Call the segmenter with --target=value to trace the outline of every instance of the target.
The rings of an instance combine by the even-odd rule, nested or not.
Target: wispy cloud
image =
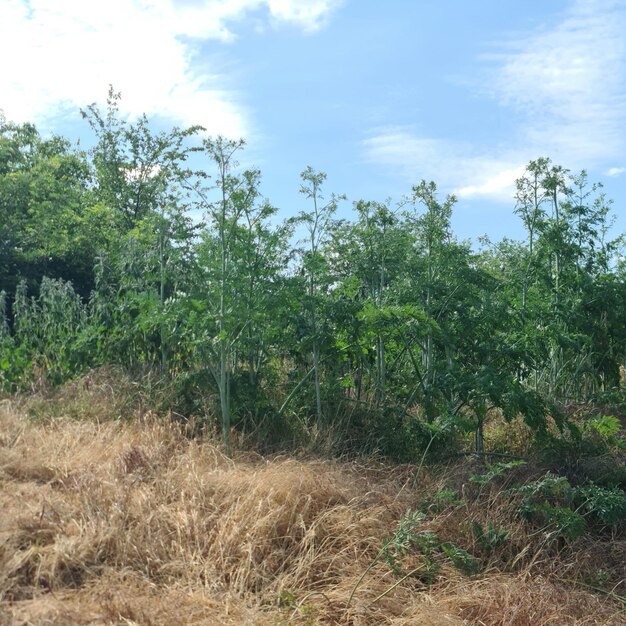
[[[625,172],[626,172],[626,168],[624,167],[611,167],[606,171],[605,175],[611,177],[615,177],[619,176]]]
[[[0,105],[9,120],[42,122],[61,113],[68,107],[74,109],[102,99],[110,82],[123,93],[122,112],[133,115],[144,113],[163,116],[183,124],[202,123],[210,132],[236,136],[246,135],[250,129],[250,114],[240,103],[236,87],[217,67],[207,68],[207,62],[199,63],[194,51],[201,41],[214,40],[226,43],[236,38],[236,23],[254,12],[272,26],[291,25],[308,33],[320,29],[342,0],[207,0],[201,1],[157,0],[108,0],[104,3],[80,0],[1,0],[0,5],[0,55],[5,61],[0,69]]]
[[[624,150],[623,126],[626,119],[626,43],[623,36],[626,25],[626,5],[608,0],[577,0],[560,22],[509,44],[507,51],[494,57],[496,66],[492,77],[493,95],[502,105],[512,107],[523,116],[522,139],[541,153],[549,153],[560,159],[565,158],[577,165],[601,162],[618,155]]]
[[[363,143],[367,159],[393,167],[414,181],[418,177],[432,178],[462,197],[512,198],[514,182],[530,159],[542,155],[573,169],[586,167],[606,170],[610,162],[625,157],[626,93],[626,5],[623,1],[601,0],[577,0],[557,23],[545,25],[532,33],[521,34],[498,46],[499,51],[481,59],[486,83],[474,86],[482,95],[506,110],[514,126],[505,148],[500,144],[477,146],[446,138],[423,138],[408,128],[374,129]],[[609,176],[621,173],[621,168],[611,168]]]
[[[446,190],[455,193],[458,197],[465,198],[480,196],[490,196],[496,199],[510,199],[512,185],[523,171],[520,161],[515,155],[478,153],[472,144],[439,139],[418,137],[409,127],[391,127],[376,130],[371,137],[363,142],[367,160],[372,163],[383,164],[399,173],[410,182],[415,183],[422,179],[434,180]]]
[[[306,32],[312,32],[317,30],[325,25],[332,14],[343,2],[343,0],[267,0],[267,4],[271,15],[275,20],[288,22],[296,25],[300,27]]]

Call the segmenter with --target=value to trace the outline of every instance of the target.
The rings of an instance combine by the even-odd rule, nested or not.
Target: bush
[[[619,523],[626,521],[626,492],[618,488],[605,488],[592,484],[577,490],[577,496],[581,503],[582,508],[589,513],[594,515],[601,523],[607,526],[613,526]]]

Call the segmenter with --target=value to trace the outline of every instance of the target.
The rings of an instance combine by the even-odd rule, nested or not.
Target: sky
[[[591,181],[603,182],[617,217],[615,233],[626,232],[626,0],[386,0],[106,0],[0,0],[0,107],[9,121],[33,121],[44,134],[55,132],[87,145],[93,140],[79,109],[106,99],[109,84],[122,93],[121,111],[130,118],[146,113],[159,128],[202,124],[208,134],[246,138],[247,146],[239,161],[263,171],[262,191],[286,218],[308,207],[299,192],[299,173],[309,165],[328,174],[324,190],[348,195],[339,215],[351,216],[351,202],[361,199],[398,202],[422,179],[435,180],[442,195],[453,193],[458,197],[453,224],[459,238],[475,240],[479,236],[522,238],[524,230],[514,212],[514,183],[528,161],[544,155],[572,171],[587,170]]]

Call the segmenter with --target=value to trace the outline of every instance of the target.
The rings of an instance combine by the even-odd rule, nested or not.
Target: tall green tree
[[[89,168],[85,154],[73,148],[68,141],[56,136],[44,140],[31,124],[15,125],[0,118],[0,289],[4,289],[12,300],[19,280],[26,279],[33,288],[45,275],[72,281],[79,292],[86,298],[93,285],[92,270],[94,255],[90,241],[98,237],[98,231],[90,232],[92,225],[89,218],[91,201]]]
[[[339,203],[344,197],[333,193],[326,202],[323,193],[323,184],[328,176],[323,172],[318,172],[310,166],[300,174],[302,182],[300,191],[311,204],[311,208],[298,214],[293,223],[304,226],[307,236],[303,242],[306,244],[302,258],[302,268],[307,280],[305,309],[310,330],[310,336],[315,397],[316,416],[318,424],[323,424],[320,362],[321,340],[321,314],[325,293],[329,286],[327,261],[323,253],[324,248],[336,223],[334,216]]]
[[[265,326],[270,320],[272,302],[275,295],[278,274],[285,266],[287,259],[281,252],[288,230],[271,228],[269,222],[275,210],[260,197],[260,173],[256,170],[238,171],[237,154],[244,146],[244,142],[219,138],[204,141],[204,149],[215,171],[213,186],[198,187],[199,203],[206,215],[206,225],[198,252],[199,274],[194,289],[194,296],[204,328],[199,333],[201,354],[217,387],[220,403],[222,435],[226,450],[230,451],[230,433],[232,418],[232,381],[240,365],[247,367],[249,380],[257,388],[261,366],[267,355],[269,333],[264,332]]]
[[[120,112],[120,95],[110,87],[106,107],[103,111],[95,103],[82,112],[96,136],[97,142],[91,153],[96,183],[94,194],[98,205],[109,218],[110,238],[98,251],[100,272],[106,267],[108,286],[104,286],[101,279],[99,286],[114,294],[115,306],[105,317],[114,328],[111,333],[101,323],[97,327],[105,331],[100,343],[110,343],[108,350],[114,352],[128,364],[150,364],[158,362],[163,373],[167,375],[169,354],[176,344],[175,332],[179,325],[175,311],[180,306],[174,294],[183,289],[189,274],[194,236],[197,230],[189,215],[196,175],[188,166],[189,155],[200,149],[193,141],[201,129],[197,126],[184,129],[175,127],[168,131],[154,132],[145,115],[132,122],[123,118]],[[100,304],[108,297],[100,290],[98,294]],[[108,307],[101,306],[97,309],[103,313]]]

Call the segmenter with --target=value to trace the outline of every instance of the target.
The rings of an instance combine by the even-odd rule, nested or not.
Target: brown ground
[[[414,575],[399,583],[383,561],[366,570],[405,512],[436,493],[445,479],[463,485],[462,468],[449,469],[445,477],[422,470],[414,486],[415,468],[256,456],[242,453],[230,461],[210,439],[189,439],[170,421],[150,416],[130,422],[48,418],[35,423],[26,419],[21,404],[6,399],[0,406],[0,625],[258,624],[463,625],[626,624],[623,606],[616,597],[593,592],[572,582],[608,575],[617,581],[616,593],[623,593],[626,543],[584,539],[573,545],[549,546],[511,519],[499,520],[512,531],[507,549],[485,561],[482,574],[467,577],[445,562],[430,585]],[[477,507],[454,507],[429,514],[422,524],[427,529],[474,552],[467,516],[498,517],[488,500]]]

